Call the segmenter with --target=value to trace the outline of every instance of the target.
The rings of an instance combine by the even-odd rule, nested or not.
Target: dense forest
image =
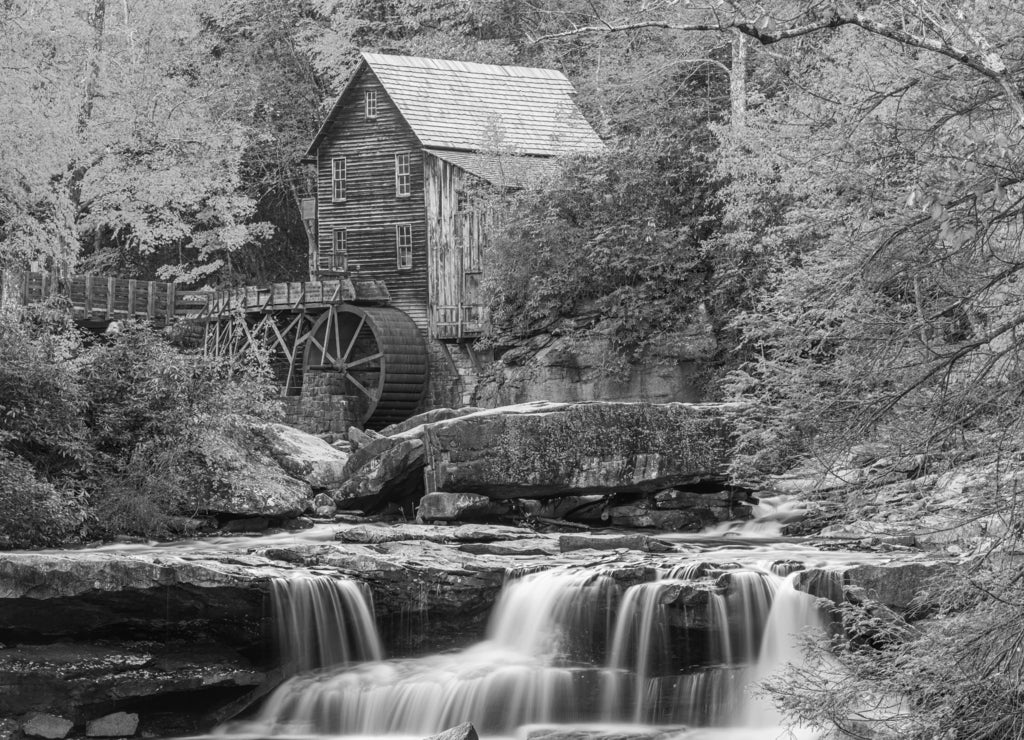
[[[749,402],[734,473],[750,480],[812,458],[832,466],[855,445],[884,444],[888,459],[941,469],[970,458],[1017,466],[1024,441],[1022,328],[1024,324],[1024,8],[1015,0],[264,0],[6,0],[0,14],[0,268],[35,264],[197,285],[236,285],[302,277],[307,269],[306,236],[297,211],[312,177],[299,160],[362,50],[556,68],[575,84],[581,109],[609,146],[607,155],[565,161],[559,174],[535,189],[491,195],[503,225],[486,255],[493,324],[485,343],[511,345],[554,318],[595,312],[614,327],[615,345],[627,359],[702,306],[720,337],[715,396]],[[266,380],[253,373],[246,388],[227,390],[223,369],[171,355],[159,338],[129,331],[108,345],[83,347],[59,318],[44,312],[26,323],[0,322],[0,501],[36,517],[3,533],[21,543],[48,545],[99,525],[146,531],[153,513],[131,511],[116,491],[165,480],[147,499],[157,508],[192,491],[150,473],[171,468],[163,434],[178,429],[179,460],[199,425],[266,412]],[[1023,729],[1020,579],[983,556],[971,580],[948,598],[961,611],[927,639],[894,634],[873,645],[870,661],[856,644],[838,656],[847,671],[824,703],[811,677],[778,687],[793,712],[812,722],[838,722],[866,686],[909,697],[905,707],[880,707],[878,722],[902,737],[1019,737]],[[89,378],[118,378],[122,386],[90,384]],[[157,379],[131,387],[131,375]]]

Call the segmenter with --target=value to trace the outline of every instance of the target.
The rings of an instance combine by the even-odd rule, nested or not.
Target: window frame
[[[377,120],[379,111],[379,98],[377,89],[368,89],[364,91],[364,116],[366,120]]]
[[[396,253],[396,269],[399,271],[411,271],[413,268],[413,232],[411,223],[401,223],[395,225]],[[408,255],[407,263],[403,265],[403,251]],[[407,235],[407,243],[403,243],[403,233]]]
[[[332,229],[332,237],[330,263],[328,270],[332,272],[341,272],[343,273],[348,271],[347,262],[347,228],[341,228],[337,227]],[[338,259],[340,255],[341,266],[338,268]],[[339,250],[339,234],[341,238]]]
[[[395,156],[395,198],[404,198],[411,197],[411,152],[397,152]],[[404,163],[404,173],[403,170],[403,161]]]
[[[337,203],[347,201],[347,157],[335,157],[331,159],[331,201]]]

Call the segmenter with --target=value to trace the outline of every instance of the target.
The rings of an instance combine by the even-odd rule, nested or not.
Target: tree
[[[230,254],[249,242],[268,236],[266,227],[251,222],[254,203],[239,191],[238,172],[246,132],[234,122],[215,116],[215,88],[198,72],[204,49],[199,44],[194,2],[184,0],[169,3],[137,0],[110,7],[102,0],[79,0],[69,3],[6,3],[0,11],[0,60],[7,72],[0,96],[14,114],[3,122],[1,198],[5,253],[16,259],[43,259],[67,267],[83,256],[89,267],[144,277],[169,257],[192,255],[191,266],[177,271],[178,278],[195,279],[227,266]]]

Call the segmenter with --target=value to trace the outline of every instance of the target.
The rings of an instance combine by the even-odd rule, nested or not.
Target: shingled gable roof
[[[604,145],[573,101],[574,88],[562,73],[547,69],[494,65],[379,54],[363,53],[362,60],[307,152],[307,157],[315,157],[316,151],[355,81],[366,66],[372,70],[422,145],[431,149],[473,151],[496,149],[522,155],[546,156],[602,150]]]

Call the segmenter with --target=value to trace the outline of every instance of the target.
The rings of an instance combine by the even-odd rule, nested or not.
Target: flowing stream
[[[508,578],[493,608],[485,640],[460,651],[408,659],[384,660],[372,618],[371,594],[357,583],[323,577],[288,578],[274,586],[283,661],[297,673],[271,694],[254,720],[227,727],[227,732],[272,736],[396,736],[421,738],[469,720],[484,737],[523,737],[529,724],[614,728],[644,726],[677,727],[677,737],[772,738],[780,736],[780,719],[768,703],[751,695],[753,684],[800,657],[798,634],[825,627],[817,600],[794,588],[795,572],[803,567],[789,559],[711,560],[681,555],[653,581],[633,584],[617,580],[613,566],[565,566]]]

